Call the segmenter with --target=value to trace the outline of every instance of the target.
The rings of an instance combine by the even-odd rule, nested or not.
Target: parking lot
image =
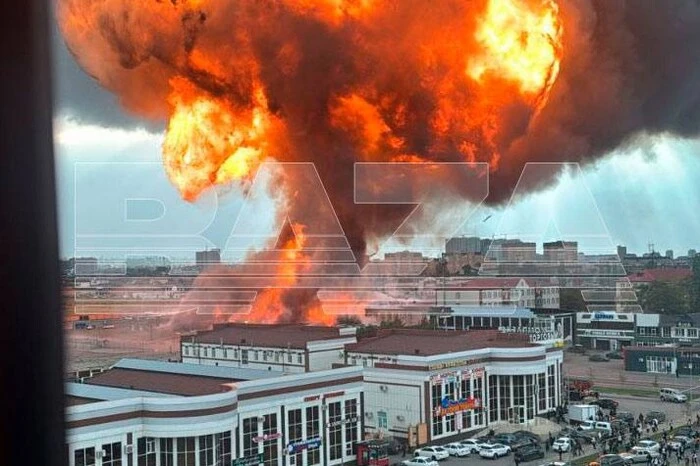
[[[645,414],[651,411],[660,411],[666,414],[668,420],[659,426],[659,430],[668,429],[670,424],[676,427],[687,423],[689,417],[694,421],[700,405],[695,400],[691,403],[680,404],[668,402],[663,402],[656,398],[612,395],[601,394],[601,397],[611,398],[619,402],[618,412],[623,411],[630,412],[636,417],[641,413]],[[450,466],[457,466],[461,464],[499,466],[516,464],[512,454],[495,460],[482,458],[477,454],[472,454],[467,457],[461,458],[450,457],[449,459],[440,462],[441,465]],[[537,459],[521,463],[528,466],[536,466],[555,461],[560,461],[559,453],[554,453],[550,450],[543,459]],[[390,458],[390,464],[400,464],[402,460],[409,459],[413,452],[407,452],[405,457],[394,455]],[[583,456],[591,455],[594,451],[592,446],[583,444]],[[576,458],[568,451],[561,456],[561,461],[571,461]],[[527,430],[527,425],[513,426],[512,430]],[[442,445],[456,440],[450,439],[439,442],[435,442],[434,445]],[[556,437],[558,432],[553,431],[552,435]]]

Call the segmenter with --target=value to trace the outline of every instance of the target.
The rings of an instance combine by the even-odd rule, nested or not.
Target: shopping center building
[[[68,462],[70,466],[161,466],[180,465],[195,466],[234,465],[296,466],[344,464],[355,460],[354,446],[362,434],[362,368],[354,367],[303,374],[285,375],[268,371],[139,360],[122,360],[112,368],[82,383],[66,383]]]
[[[346,364],[364,366],[364,401],[365,431],[409,439],[409,444],[420,444],[484,428],[493,423],[506,422],[524,423],[556,408],[561,402],[563,352],[560,348],[531,343],[527,335],[520,333],[502,333],[496,330],[446,331],[397,329],[382,331],[375,337],[363,339],[346,347]]]

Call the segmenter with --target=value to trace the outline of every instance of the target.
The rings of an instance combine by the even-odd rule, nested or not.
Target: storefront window
[[[550,409],[554,408],[558,405],[555,400],[555,387],[556,383],[555,376],[555,366],[550,364],[547,368],[548,380],[548,388],[547,386],[548,393],[548,405]]]
[[[102,466],[121,466],[122,462],[121,460],[122,456],[122,446],[121,442],[115,442],[108,444],[103,444],[102,449],[104,452],[102,459]]]
[[[358,427],[357,404],[357,400],[355,399],[345,400],[345,417],[346,421],[345,428],[345,441],[346,455],[350,456],[354,454],[354,446],[358,438],[357,425]]]
[[[181,437],[177,439],[177,461],[176,466],[195,466],[195,437]]]
[[[161,438],[160,441],[160,466],[174,466],[173,451],[174,453],[174,443],[172,438]]]
[[[207,435],[199,437],[199,466],[214,466],[214,439],[213,435]]]
[[[340,422],[342,418],[341,402],[333,402],[328,405],[329,417],[329,423],[333,423],[329,430],[329,446],[330,450],[329,454],[331,462],[333,460],[341,459],[343,454],[342,425]]]
[[[437,383],[431,386],[431,392],[432,406],[433,410],[440,406],[442,397],[442,383]],[[442,417],[435,414],[435,411],[433,411],[432,422],[432,436],[442,435],[443,431]]]
[[[92,447],[87,448],[75,450],[74,454],[74,458],[75,466],[95,466],[95,449],[96,448]]]
[[[473,380],[473,392],[474,397],[481,399],[482,403],[484,402],[483,389],[484,379],[480,377]],[[474,410],[474,422],[475,426],[481,426],[485,424],[484,419],[484,408],[479,408]]]
[[[273,438],[263,442],[264,464],[266,466],[270,466],[277,465],[278,461],[279,447],[279,439]],[[273,413],[264,415],[263,428],[263,435],[267,435],[269,436],[278,432],[277,417],[277,413]],[[295,410],[299,412],[299,434],[301,437],[301,410]]]
[[[300,441],[303,437],[302,430],[302,409],[292,409],[287,412],[288,432],[288,442],[292,443]],[[289,456],[289,465],[302,465],[302,460],[303,450]]]
[[[538,401],[539,411],[546,411],[547,409],[546,388],[546,384],[545,373],[538,373],[537,376]]]
[[[243,456],[246,457],[257,454],[258,452],[258,445],[252,439],[258,435],[258,423],[257,416],[253,418],[245,418],[243,421],[243,440],[242,444],[243,450]]]
[[[226,465],[230,464],[231,460],[231,433],[232,432],[228,431],[220,434],[216,434],[214,439],[217,450],[218,465]]]
[[[312,439],[320,436],[320,429],[319,424],[320,422],[319,407],[317,406],[306,407],[306,439]],[[320,447],[315,447],[307,449],[307,465],[312,466],[320,463]]]
[[[152,438],[142,437],[137,440],[137,466],[156,466],[156,450],[155,446],[156,440]]]
[[[489,422],[498,422],[498,407],[499,403],[498,390],[498,376],[490,375],[488,378],[489,387],[488,385],[489,398],[488,401],[489,418]]]

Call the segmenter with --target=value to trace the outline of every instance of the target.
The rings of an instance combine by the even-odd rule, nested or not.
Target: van
[[[612,434],[612,427],[610,422],[595,422],[595,429],[597,430],[604,431],[610,434]]]
[[[663,401],[670,401],[679,403],[683,403],[687,401],[687,396],[683,393],[676,389],[668,388],[661,388],[660,391],[660,399]]]

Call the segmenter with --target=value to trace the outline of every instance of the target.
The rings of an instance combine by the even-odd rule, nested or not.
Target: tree
[[[700,312],[700,256],[696,255],[693,259],[691,265],[693,274],[689,279],[688,289],[689,295],[689,306],[691,312]]]
[[[583,298],[581,290],[576,288],[570,289],[565,289],[561,288],[560,291],[560,309],[565,310],[577,312],[586,312],[587,310],[585,302]]]
[[[344,315],[337,318],[336,324],[342,326],[354,326],[358,327],[362,325],[362,322],[360,318],[356,316]]]
[[[637,293],[640,303],[645,312],[668,314],[680,314],[687,313],[689,309],[689,295],[687,291],[687,287],[682,284],[656,281],[646,285],[642,286]]]

